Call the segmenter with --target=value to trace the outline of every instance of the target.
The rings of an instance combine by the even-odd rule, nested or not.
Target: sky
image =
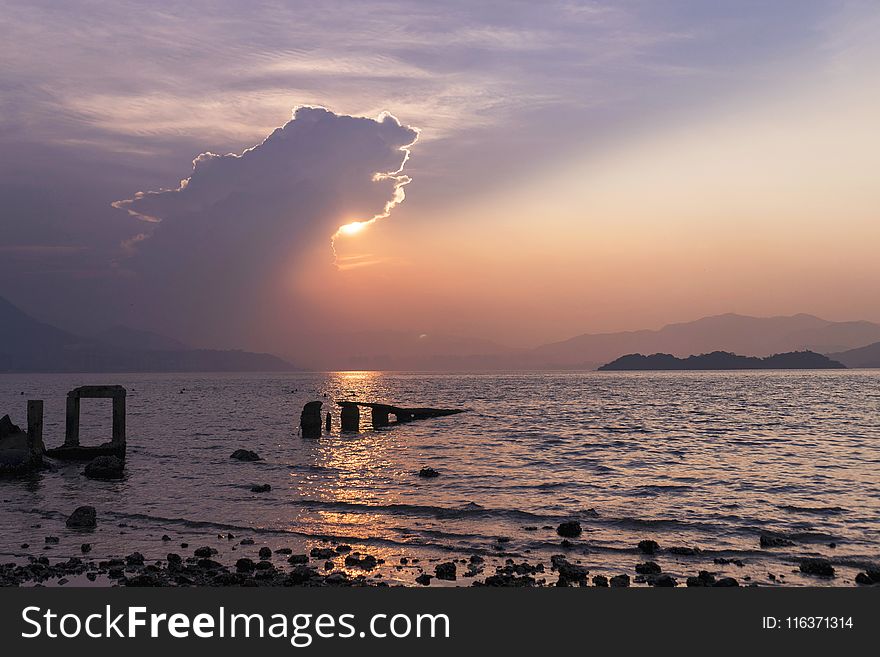
[[[880,180],[880,41],[880,4],[824,1],[422,2],[56,2],[0,0],[0,294],[36,317],[85,334],[118,324],[161,332],[198,346],[259,349],[296,357],[305,345],[330,344],[350,333],[458,336],[526,347],[587,332],[648,328],[724,312],[764,315],[810,313],[834,320],[880,320]]]

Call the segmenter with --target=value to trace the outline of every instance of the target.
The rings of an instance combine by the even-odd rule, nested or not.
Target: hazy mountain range
[[[117,327],[91,337],[79,336],[33,319],[4,299],[0,297],[0,371],[66,372],[189,371],[281,371],[295,369],[291,364],[273,355],[236,351],[193,349],[175,340],[149,332]]]
[[[660,329],[588,334],[530,349],[517,349],[480,339],[389,331],[342,333],[301,340],[285,360],[269,354],[194,348],[177,340],[150,332],[118,326],[91,336],[79,336],[34,319],[0,297],[0,371],[281,371],[299,368],[321,370],[383,370],[436,371],[546,369],[594,369],[627,354],[669,354],[680,358],[719,351],[762,357],[788,352],[808,350],[825,354],[849,367],[880,367],[880,325],[866,321],[834,322],[805,314],[764,318],[730,314],[707,317],[690,322],[670,324]]]

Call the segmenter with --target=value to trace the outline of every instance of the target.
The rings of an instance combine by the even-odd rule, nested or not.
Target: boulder
[[[333,549],[329,548],[320,548],[316,547],[311,549],[310,554],[312,558],[324,560],[328,559],[332,559],[339,554]]]
[[[639,551],[645,554],[653,554],[659,550],[659,545],[656,541],[652,540],[643,540],[638,543],[638,547]]]
[[[582,534],[582,528],[580,522],[576,521],[567,521],[559,524],[556,531],[559,536],[570,538],[576,538]]]
[[[258,555],[261,560],[266,560],[271,559],[272,555],[271,549],[267,547],[261,547],[259,550]]]
[[[719,580],[712,585],[715,587],[739,587],[739,583],[735,578],[729,577],[724,577]]]
[[[630,577],[626,574],[621,574],[616,576],[615,576],[610,579],[610,585],[612,588],[623,587],[630,587]]]
[[[432,576],[426,573],[422,573],[414,579],[419,584],[423,586],[427,586],[431,583]]]
[[[435,575],[438,579],[452,581],[456,580],[456,566],[454,562],[446,562],[435,566]]]
[[[760,547],[765,548],[787,547],[796,545],[793,541],[781,536],[770,534],[762,534],[759,539]]]
[[[86,465],[83,473],[86,477],[91,479],[106,480],[119,479],[123,477],[124,473],[124,461],[116,456],[98,456]]]
[[[592,578],[593,586],[600,587],[608,587],[609,585],[608,578],[603,575],[597,575]]]
[[[242,449],[237,449],[231,454],[230,458],[242,461],[251,462],[261,460],[261,458],[256,452],[248,450]]]
[[[439,476],[440,474],[438,471],[430,467],[425,467],[419,470],[418,476],[425,478],[434,478]]]
[[[256,484],[251,486],[250,491],[256,493],[262,493],[271,491],[271,487],[269,484],[265,484],[259,485]]]
[[[659,574],[661,573],[661,568],[656,562],[650,561],[645,562],[637,564],[635,567],[636,572],[640,574],[650,575]]]
[[[92,506],[80,506],[66,519],[66,527],[74,529],[94,529],[96,526],[96,509]]]
[[[829,561],[823,558],[808,558],[802,560],[799,567],[802,573],[823,577],[835,577],[835,570]]]
[[[662,574],[648,581],[650,584],[656,587],[677,587],[677,582],[675,578],[667,574]]]

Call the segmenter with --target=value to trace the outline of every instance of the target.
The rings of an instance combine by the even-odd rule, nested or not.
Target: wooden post
[[[80,400],[78,396],[68,394],[66,405],[66,412],[65,447],[74,447],[79,446],[79,431],[80,409]]]

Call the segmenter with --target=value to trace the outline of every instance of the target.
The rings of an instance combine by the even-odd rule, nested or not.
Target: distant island
[[[715,351],[710,353],[679,358],[672,355],[659,353],[647,356],[640,354],[628,354],[598,368],[599,371],[677,370],[743,370],[766,369],[846,369],[845,365],[824,355],[809,351],[800,351],[777,354],[766,357],[743,356],[723,351]]]

